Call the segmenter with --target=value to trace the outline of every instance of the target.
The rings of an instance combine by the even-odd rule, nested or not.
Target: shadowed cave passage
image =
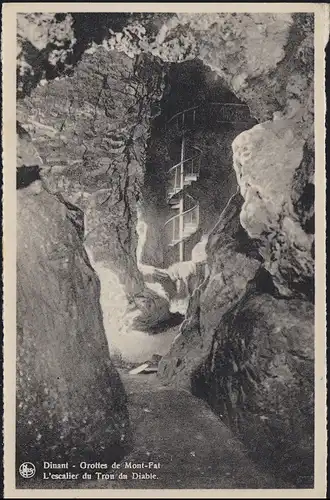
[[[236,136],[256,123],[245,104],[239,101],[218,76],[197,59],[179,64],[171,64],[166,77],[166,85],[163,98],[158,107],[158,114],[152,121],[150,138],[148,143],[146,169],[140,205],[138,226],[139,240],[137,256],[140,267],[148,280],[148,265],[169,271],[171,279],[175,282],[176,288],[159,273],[151,279],[158,279],[170,297],[173,308],[180,307],[180,312],[185,313],[189,297],[205,277],[206,256],[205,247],[208,237],[229,199],[237,190],[236,174],[232,166],[232,142]]]
[[[313,153],[313,32],[304,15],[234,14],[212,16],[160,15],[148,20],[138,17],[144,29],[133,23],[133,15],[57,15],[52,32],[47,31],[50,18],[30,17],[20,24],[22,78],[28,91],[18,104],[18,121],[31,132],[36,154],[23,143],[19,153],[24,166],[17,179],[20,224],[18,310],[19,325],[18,396],[19,445],[23,449],[26,435],[35,448],[47,450],[55,443],[59,458],[72,451],[59,446],[53,428],[63,440],[88,449],[107,449],[130,440],[129,425],[133,433],[132,449],[124,459],[162,461],[162,477],[147,487],[280,487],[286,479],[302,488],[313,484],[313,324],[314,316],[312,291],[314,246]],[[26,50],[36,40],[24,33],[25,23],[46,28],[45,48]],[[153,373],[130,373],[144,362]],[[70,55],[62,56],[75,36],[77,40]],[[48,57],[55,56],[55,67],[50,70]],[[38,180],[38,153],[43,163]],[[271,475],[263,474],[262,458]],[[97,487],[122,487],[104,482]],[[34,305],[41,297],[37,316]],[[57,47],[58,27],[62,42]],[[109,27],[119,33],[110,36]],[[40,414],[44,423],[40,433]]]
[[[140,199],[138,203],[136,231],[138,236],[136,260],[146,286],[164,301],[161,305],[168,303],[169,314],[163,314],[163,308],[158,314],[156,305],[153,325],[149,324],[145,328],[130,322],[125,304],[125,297],[113,292],[117,278],[100,263],[95,263],[101,282],[101,299],[110,351],[121,362],[143,362],[154,354],[164,356],[179,333],[181,324],[185,316],[190,298],[194,291],[207,277],[206,248],[208,237],[229,199],[237,190],[236,174],[232,166],[232,142],[236,136],[256,123],[250,114],[247,106],[236,98],[216,75],[198,60],[170,65],[166,74],[164,95],[158,106],[158,113],[152,121],[146,156],[146,164]],[[116,328],[114,319],[117,314],[120,327]],[[181,122],[185,118],[184,128]]]
[[[279,322],[285,315],[285,305],[277,304],[275,298],[281,300],[281,295],[277,289],[269,272],[262,268],[257,271],[247,288],[246,297],[225,314],[205,362],[193,350],[204,325],[201,321],[198,297],[208,286],[207,252],[213,257],[222,251],[220,242],[215,248],[209,240],[221,217],[226,224],[225,208],[237,191],[238,184],[233,166],[232,143],[237,136],[257,123],[251,116],[247,107],[234,96],[217,76],[199,61],[171,65],[166,80],[167,86],[156,116],[153,120],[147,151],[147,160],[141,199],[139,203],[137,229],[138,236],[137,261],[148,287],[169,300],[171,313],[178,315],[145,333],[152,334],[143,339],[150,353],[164,357],[159,373],[162,379],[175,384],[175,376],[186,369],[185,348],[172,348],[174,340],[180,347],[180,336],[187,345],[199,366],[188,375],[190,392],[208,403],[212,409],[245,443],[253,460],[258,460],[260,448],[264,453],[264,467],[275,470],[277,479],[287,477],[302,488],[310,485],[313,462],[308,450],[301,458],[300,464],[292,463],[289,468],[287,456],[283,451],[287,447],[292,450],[301,437],[301,431],[274,418],[264,417],[269,426],[259,430],[260,408],[248,400],[249,394],[260,381],[244,358],[257,349],[252,326],[259,323],[258,304],[267,312],[279,308]],[[237,194],[237,206],[232,222],[230,250],[254,262],[253,269],[257,270],[263,259],[258,240],[251,240],[239,222],[239,213],[244,199]],[[273,437],[278,432],[292,436],[274,450]],[[307,403],[305,416],[308,426],[313,419],[313,404]],[[303,204],[304,194],[308,199],[306,204],[309,208],[312,202],[308,184],[300,200]],[[309,390],[308,383],[300,396],[302,405]],[[294,304],[291,311],[294,316],[301,305]],[[216,323],[220,317],[215,309],[212,320]],[[186,213],[192,213],[192,217],[180,224]],[[310,297],[308,282],[303,291]],[[246,347],[247,355],[240,346],[241,341]],[[308,365],[307,369],[308,379],[312,367]],[[282,359],[285,354],[278,354],[275,347],[274,352]],[[199,287],[200,291],[192,298],[193,294]],[[191,230],[185,233],[185,224]],[[149,360],[147,355],[139,361]],[[276,328],[271,324],[265,328]]]

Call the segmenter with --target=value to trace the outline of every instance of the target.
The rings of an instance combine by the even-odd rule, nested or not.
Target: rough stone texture
[[[165,382],[191,390],[194,394],[207,400],[218,415],[239,434],[256,458],[261,457],[283,477],[289,474],[292,481],[300,487],[311,487],[313,480],[313,457],[314,331],[314,306],[309,301],[296,298],[289,300],[281,299],[270,273],[266,271],[260,254],[258,241],[251,239],[240,223],[240,214],[243,198],[238,192],[232,198],[209,239],[207,249],[210,274],[194,293],[189,304],[186,318],[170,351],[160,362],[159,374]]]
[[[301,225],[292,202],[293,181],[296,173],[302,166],[304,141],[292,120],[280,119],[272,122],[265,122],[239,135],[233,142],[234,166],[241,192],[245,200],[240,215],[241,224],[252,238],[259,240],[260,250],[265,260],[265,267],[274,278],[274,282],[280,293],[285,296],[291,296],[300,293],[305,296],[313,297],[314,258],[312,254],[314,235],[308,234]],[[306,201],[313,203],[313,199]]]
[[[26,13],[17,15],[17,63],[18,67],[17,78],[17,88],[19,96],[28,94],[31,90],[39,81],[59,72],[64,69],[70,53],[75,42],[72,26],[73,20],[71,14],[65,15],[60,18],[52,13]]]
[[[89,232],[93,231],[90,237],[90,247],[95,243],[95,259],[101,260],[100,250],[112,260],[113,254],[118,258],[129,259],[136,246],[136,236],[134,226],[136,222],[135,204],[139,194],[139,187],[143,180],[143,164],[149,124],[148,108],[159,90],[159,72],[156,64],[151,68],[144,64],[137,64],[125,55],[107,51],[101,47],[95,53],[86,54],[76,68],[74,77],[60,79],[39,87],[18,106],[18,119],[31,134],[48,170],[44,169],[43,175],[52,192],[61,192],[63,196],[86,211],[86,222]],[[110,240],[101,238],[107,230],[119,237],[113,238],[126,249],[125,255],[118,256],[116,246],[112,249]],[[98,238],[93,238],[96,232]]]
[[[300,110],[306,121],[310,121],[313,114],[313,67],[309,64],[313,56],[313,14],[246,13],[190,14],[182,13],[172,14],[166,13],[157,15],[144,14],[100,16],[94,13],[94,28],[86,34],[86,22],[81,14],[71,14],[60,19],[52,14],[42,14],[21,15],[20,44],[18,63],[19,70],[24,73],[24,59],[27,55],[27,49],[30,43],[37,48],[41,38],[43,48],[47,46],[43,35],[48,29],[56,44],[61,45],[72,31],[84,49],[102,42],[106,46],[123,52],[133,59],[135,55],[147,52],[169,62],[180,62],[197,57],[219,74],[234,93],[251,107],[253,114],[260,120],[270,119],[274,112],[282,111],[295,113],[303,101],[304,105]],[[39,59],[35,57],[28,61],[32,68],[32,74],[37,72]],[[81,57],[82,51],[77,49],[78,43],[73,43],[73,50],[78,52],[76,58]]]
[[[277,300],[269,294],[247,293],[228,313],[224,315],[215,335],[210,356],[204,366],[195,374],[194,389],[198,395],[207,394],[207,399],[211,405],[223,419],[248,445],[254,457],[261,456],[265,464],[276,465],[276,471],[288,480],[292,480],[300,487],[312,487],[314,467],[313,458],[314,436],[314,351],[313,347],[314,333],[313,329],[314,309],[312,304],[298,299],[286,300]]]
[[[101,13],[81,13],[77,12],[67,13],[29,13],[17,13],[17,94],[20,99],[28,94],[38,85],[62,76],[72,76],[76,65],[81,59],[86,50],[108,38],[113,29],[122,29],[132,18],[132,13],[115,13],[108,15]]]
[[[141,314],[138,310],[130,305],[124,290],[120,283],[117,275],[109,267],[106,263],[98,262],[96,263],[91,259],[92,264],[100,278],[101,292],[100,296],[104,325],[109,347],[110,356],[117,363],[121,364],[142,363],[152,358],[155,353],[162,355],[166,354],[172,341],[177,334],[178,326],[170,331],[161,329],[162,323],[167,319],[167,310],[165,310],[166,316],[164,319],[157,315],[157,325],[158,329],[151,330],[152,322],[145,332],[141,330],[145,325],[146,318],[152,319],[152,314],[147,309],[145,315]],[[142,324],[138,324],[139,330],[133,326],[142,319]],[[161,298],[165,298],[158,288],[157,293]],[[148,297],[153,298],[152,290]],[[145,299],[142,296],[141,302]]]
[[[161,95],[161,67],[149,58],[150,66],[144,60],[134,61],[122,53],[110,52],[100,47],[90,54],[86,54],[76,68],[74,76],[51,82],[35,90],[19,104],[18,118],[30,132],[45,164],[41,174],[50,191],[62,194],[65,199],[81,208],[85,214],[85,243],[91,251],[96,262],[107,262],[109,268],[116,272],[132,307],[136,307],[140,323],[153,325],[158,315],[160,321],[169,316],[169,305],[164,298],[151,294],[144,284],[142,276],[138,269],[135,255],[137,243],[135,226],[137,221],[136,206],[143,180],[143,166],[148,135],[150,104]]]
[[[84,125],[75,131],[86,143],[95,123],[102,125],[95,136],[105,135],[106,114],[103,110],[94,121],[95,102],[102,103],[108,113],[109,94],[102,95],[106,79],[94,70],[99,56],[130,69],[141,64],[147,71],[156,60],[146,57],[146,52],[167,62],[178,62],[198,58],[216,72],[241,101],[247,103],[253,116],[261,123],[235,140],[234,161],[240,193],[230,201],[212,235],[207,248],[209,276],[193,293],[180,334],[160,367],[160,373],[167,382],[191,388],[204,397],[221,416],[230,394],[230,423],[236,431],[244,434],[247,445],[253,450],[255,439],[281,474],[287,466],[296,485],[311,485],[313,421],[311,407],[314,378],[312,369],[313,349],[313,192],[314,152],[313,121],[313,16],[309,14],[200,14],[196,16],[180,13],[156,16],[155,20],[144,14],[132,18],[124,29],[115,30],[104,43],[105,57],[100,48],[93,47],[92,59],[87,55],[78,70],[77,84],[71,92],[80,97],[75,106],[84,110],[87,105],[90,125],[86,138]],[[95,217],[109,237],[114,226],[121,236],[115,240],[115,251],[105,244],[106,254],[113,252],[108,264],[117,267],[127,293],[139,294],[145,286],[135,260],[136,242],[136,211],[134,197],[126,193],[136,193],[136,170],[140,169],[137,177],[142,180],[144,157],[141,153],[134,162],[119,161],[118,170],[111,170],[111,180],[122,174],[122,182],[115,181],[115,189],[109,191],[108,180],[97,187],[97,196],[105,196],[103,214],[109,209],[105,200],[110,194],[110,208],[116,215],[116,223],[111,219],[111,232],[100,216]],[[78,182],[77,198],[84,199],[80,208],[88,206],[87,199],[94,194],[99,165],[85,168],[91,161],[82,142],[76,147],[74,139],[65,150],[66,134],[61,134],[70,110],[70,101],[65,97],[56,134],[59,149],[68,157],[84,159],[77,171],[80,176],[86,173],[88,189],[82,189]],[[40,102],[27,105],[23,123],[29,123],[35,109],[44,110],[43,103],[57,102],[65,92],[59,90],[67,79],[48,85]],[[228,387],[226,376],[214,367],[228,366],[227,358],[231,360],[233,376],[228,376],[230,384],[236,384],[236,373],[240,374],[239,384],[250,397],[249,403],[242,403],[241,391]],[[242,350],[259,377],[258,388],[250,384],[253,377],[240,363]],[[118,95],[109,120],[115,130],[120,129],[115,119],[123,113]],[[74,171],[72,162],[62,177],[62,192],[71,192],[69,179]],[[88,64],[94,77],[84,83],[80,70]],[[113,85],[121,90],[126,77],[119,73]],[[93,146],[91,158],[98,161],[104,154]],[[244,319],[250,311],[254,313],[248,328]],[[93,244],[96,250],[100,239],[95,230]],[[130,264],[129,278],[124,274],[124,264]],[[87,224],[93,228],[92,217],[87,214]],[[138,142],[144,150],[146,140]],[[101,101],[93,95],[100,91]],[[142,105],[141,114],[149,116]],[[125,128],[124,137],[132,138]]]
[[[136,54],[147,51],[165,61],[180,62],[197,57],[216,72],[239,98],[248,104],[254,116],[259,120],[271,119],[273,113],[281,111],[287,114],[294,114],[299,110],[312,136],[311,123],[313,112],[313,66],[310,62],[313,58],[313,28],[314,22],[312,14],[256,13],[230,13],[194,14],[178,13],[174,15],[164,15],[161,28],[151,33],[146,27],[146,21],[140,18],[133,21],[128,30],[122,36],[114,35],[107,43],[112,47],[130,54]]]
[[[91,460],[116,460],[122,456],[129,437],[128,417],[125,394],[118,374],[110,362],[99,302],[99,283],[74,226],[67,216],[67,209],[56,197],[48,193],[40,185],[37,190],[32,183],[29,187],[18,190],[17,231],[17,424],[17,453],[19,462],[32,461],[39,467],[41,460],[46,458],[56,463],[86,459]]]
[[[148,143],[145,168],[144,182],[141,189],[142,193],[140,208],[138,213],[139,217],[137,228],[139,236],[139,241],[138,262],[149,265],[161,267],[164,265],[164,225],[166,221],[168,210],[166,199],[166,175],[167,167],[170,163],[168,152],[168,146],[163,133],[157,134],[152,121],[151,126],[151,131]]]
[[[236,216],[237,232],[233,239],[237,244],[242,233],[249,248],[249,258],[233,244],[231,253],[224,244],[207,246],[210,276],[193,296],[180,334],[167,357],[161,362],[160,374],[168,382],[191,388],[210,403],[219,415],[223,415],[225,402],[230,388],[225,393],[227,361],[229,354],[237,361],[246,342],[246,322],[234,320],[253,289],[270,295],[264,313],[265,342],[273,331],[272,351],[268,352],[261,339],[260,358],[256,341],[251,343],[250,363],[263,385],[256,391],[249,392],[250,409],[243,405],[235,390],[229,404],[232,417],[227,420],[237,432],[241,432],[251,450],[255,448],[255,441],[283,475],[288,468],[296,485],[311,485],[313,472],[313,346],[314,330],[313,317],[314,234],[313,70],[313,20],[311,15],[275,15],[271,14],[247,15],[220,14],[216,22],[213,15],[192,17],[180,14],[164,24],[162,50],[173,60],[180,51],[178,41],[184,39],[182,57],[198,56],[224,79],[237,96],[249,105],[252,113],[262,123],[236,137],[233,146],[234,165],[243,204]],[[235,342],[229,332],[226,351],[215,346],[223,341],[223,321],[235,322]],[[261,328],[255,315],[251,320],[251,335],[260,338]],[[250,373],[238,368],[241,384],[249,387]],[[223,225],[219,242],[223,242],[229,229]],[[268,371],[272,365],[279,367],[272,370],[275,375],[270,383]],[[289,345],[300,349],[299,362]],[[302,347],[296,333],[303,328]],[[247,306],[253,310],[258,309],[251,299]],[[213,363],[205,361],[211,350]],[[214,366],[226,366],[221,373]]]
[[[192,375],[210,351],[216,329],[222,316],[234,302],[244,295],[248,282],[253,279],[260,266],[260,257],[239,222],[239,214],[243,199],[238,192],[232,197],[213,231],[210,235],[207,247],[209,275],[193,293],[185,319],[180,330],[180,334],[173,345],[168,355],[161,360],[158,374],[166,380],[185,387],[191,390]]]

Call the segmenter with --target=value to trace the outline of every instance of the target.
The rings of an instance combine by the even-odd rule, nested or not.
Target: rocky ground
[[[289,488],[293,486],[285,483],[252,461],[243,445],[232,433],[229,429],[212,411],[206,403],[183,390],[170,389],[164,386],[155,374],[129,375],[127,369],[119,370],[128,398],[128,406],[132,432],[134,436],[132,452],[126,455],[121,463],[120,471],[127,475],[127,480],[97,480],[74,482],[56,483],[56,487],[88,488],[171,489],[197,489],[206,488],[210,489],[271,488]],[[153,462],[160,465],[159,469],[144,470],[125,468],[125,463],[137,464]],[[134,472],[156,474],[157,479],[131,479],[131,474]],[[55,486],[50,482],[39,484],[42,488]]]
[[[167,355],[162,358],[159,374],[166,389],[153,378],[128,379],[124,373],[134,444],[132,457],[155,452],[164,465],[157,485],[173,485],[185,478],[185,486],[201,485],[201,476],[209,487],[247,487],[278,484],[273,477],[264,476],[241,451],[228,446],[232,431],[256,455],[300,488],[312,487],[314,479],[314,109],[314,22],[312,14],[206,14],[194,16],[182,13],[156,16],[121,16],[87,19],[74,15],[33,14],[21,16],[18,26],[18,94],[17,117],[21,130],[17,164],[23,168],[40,166],[40,179],[20,185],[18,216],[18,333],[18,413],[18,440],[22,460],[26,449],[46,453],[64,454],[54,431],[75,448],[102,449],[120,442],[118,452],[123,457],[122,429],[129,438],[125,396],[108,355],[106,335],[110,343],[116,324],[122,325],[119,337],[135,354],[142,339],[153,354],[164,354],[151,343],[150,329],[171,319],[170,303],[150,288],[138,265],[138,208],[143,200],[147,158],[154,106],[162,100],[170,63],[180,67],[183,62],[196,58],[222,80],[223,86],[247,106],[258,124],[229,141],[233,159],[228,194],[238,190],[227,203],[208,237],[206,248],[209,275],[190,297],[186,318]],[[100,287],[95,264],[104,262],[109,270],[109,287],[99,303]],[[105,324],[108,320],[110,336],[103,329],[101,307]],[[85,248],[92,250],[94,262],[88,258]],[[144,332],[134,339],[133,330]],[[107,312],[103,299],[112,306]],[[141,356],[149,358],[143,346]],[[32,141],[38,157],[30,149]]]
[[[138,463],[142,461],[160,462],[161,468],[156,472],[158,479],[154,481],[134,480],[125,482],[125,487],[134,488],[214,488],[218,489],[235,488],[286,488],[290,486],[278,480],[271,474],[264,471],[249,458],[246,450],[242,444],[202,400],[196,398],[186,391],[171,389],[164,386],[155,374],[131,376],[120,370],[121,377],[126,389],[131,424],[134,437],[134,448],[130,455],[124,459],[124,463],[130,461]],[[115,482],[114,487],[120,487]]]

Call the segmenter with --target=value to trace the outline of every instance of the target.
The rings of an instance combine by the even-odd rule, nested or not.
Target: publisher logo
[[[19,470],[20,475],[24,478],[31,478],[35,475],[36,471],[36,468],[34,464],[29,462],[25,462],[20,465]]]

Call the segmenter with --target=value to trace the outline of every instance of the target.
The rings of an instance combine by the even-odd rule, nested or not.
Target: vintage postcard
[[[325,205],[325,48],[328,42],[329,12],[327,4],[277,3],[13,3],[3,5],[2,56],[3,69],[4,259],[4,498],[206,498],[326,498],[326,440]]]

